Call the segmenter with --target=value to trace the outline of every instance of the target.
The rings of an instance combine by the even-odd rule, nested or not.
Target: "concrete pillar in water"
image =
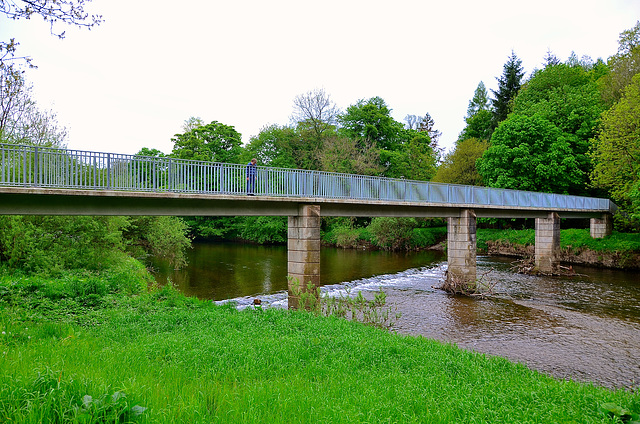
[[[551,273],[558,267],[558,254],[560,247],[560,219],[557,213],[553,212],[548,214],[548,218],[536,218],[535,223],[535,266],[540,272],[547,273]]]
[[[320,284],[320,205],[299,205],[299,216],[289,216],[288,221],[288,271],[289,281],[288,300],[290,309],[297,309],[299,305],[299,297],[294,293],[295,285],[299,283],[298,290],[302,293],[310,293],[315,296],[317,288]]]
[[[613,227],[611,214],[603,214],[602,218],[590,218],[590,233],[592,238],[603,238],[611,234]]]
[[[461,211],[459,217],[448,217],[448,239],[447,243],[448,263],[447,282],[455,281],[464,284],[469,288],[475,287],[476,275],[476,215],[474,211],[466,209]]]

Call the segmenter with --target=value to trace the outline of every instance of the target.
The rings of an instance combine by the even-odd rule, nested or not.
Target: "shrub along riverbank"
[[[131,274],[117,277],[91,274],[68,274],[59,279],[28,278],[7,274],[0,276],[0,421],[22,423],[59,422],[115,422],[132,421],[161,423],[204,422],[263,423],[466,422],[489,423],[616,422],[601,409],[601,404],[612,403],[636,412],[640,411],[640,394],[556,380],[499,358],[473,353],[420,337],[403,336],[334,317],[320,317],[301,311],[247,309],[242,311],[183,296],[170,287],[146,289],[147,281],[133,268]]]

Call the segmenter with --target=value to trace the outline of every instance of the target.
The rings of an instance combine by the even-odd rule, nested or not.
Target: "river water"
[[[361,291],[365,294],[382,289],[387,293],[387,305],[402,314],[392,329],[398,333],[423,336],[456,344],[460,347],[491,355],[502,356],[558,378],[587,382],[611,388],[640,388],[640,279],[638,273],[573,266],[578,275],[571,277],[539,277],[516,274],[511,271],[511,258],[478,257],[478,272],[488,284],[493,284],[492,296],[484,299],[472,299],[447,295],[436,288],[445,276],[446,258],[442,253],[433,251],[401,253],[358,251],[327,248],[321,251],[321,277],[325,292],[332,294]],[[195,244],[189,255],[189,267],[176,271],[157,264],[157,279],[162,284],[169,278],[185,294],[218,301],[233,299],[242,307],[250,305],[254,298],[260,298],[266,306],[286,307],[287,247],[272,247],[221,243],[217,244]]]

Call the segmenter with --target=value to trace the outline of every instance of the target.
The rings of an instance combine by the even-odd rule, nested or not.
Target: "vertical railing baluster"
[[[106,156],[107,161],[106,166],[106,180],[107,178],[106,184],[106,188],[109,189],[111,188],[111,164],[110,155],[108,152]]]
[[[36,145],[34,148],[34,186],[38,186],[40,182],[39,173],[39,153],[38,148]]]

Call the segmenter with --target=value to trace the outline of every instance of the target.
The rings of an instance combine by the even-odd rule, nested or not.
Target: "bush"
[[[288,226],[287,217],[269,216],[263,216],[259,217],[246,217],[239,223],[238,230],[239,237],[245,240],[252,241],[261,244],[270,243],[287,243],[287,238]]]
[[[186,249],[190,247],[190,240],[187,236],[188,230],[188,226],[181,218],[169,216],[141,216],[130,218],[124,232],[124,236],[128,244],[128,251],[137,257],[149,254],[158,258],[165,260],[175,268],[180,268],[186,265]]]
[[[38,274],[43,276],[60,277],[68,270],[85,270],[100,272],[121,267],[123,263],[129,263],[127,252],[139,255],[150,254],[167,258],[175,267],[186,263],[184,253],[190,242],[186,235],[187,226],[179,219],[172,217],[142,217],[130,218],[126,217],[58,216],[0,216],[0,265],[13,271],[21,270],[30,275]]]
[[[386,250],[397,250],[409,248],[411,243],[413,229],[417,227],[419,222],[414,218],[400,218],[378,217],[373,219],[367,228],[371,235],[371,239],[374,245]]]
[[[445,240],[447,235],[447,227],[437,227],[433,228],[415,228],[411,231],[410,246],[415,248],[419,248],[430,247],[435,245]]]

